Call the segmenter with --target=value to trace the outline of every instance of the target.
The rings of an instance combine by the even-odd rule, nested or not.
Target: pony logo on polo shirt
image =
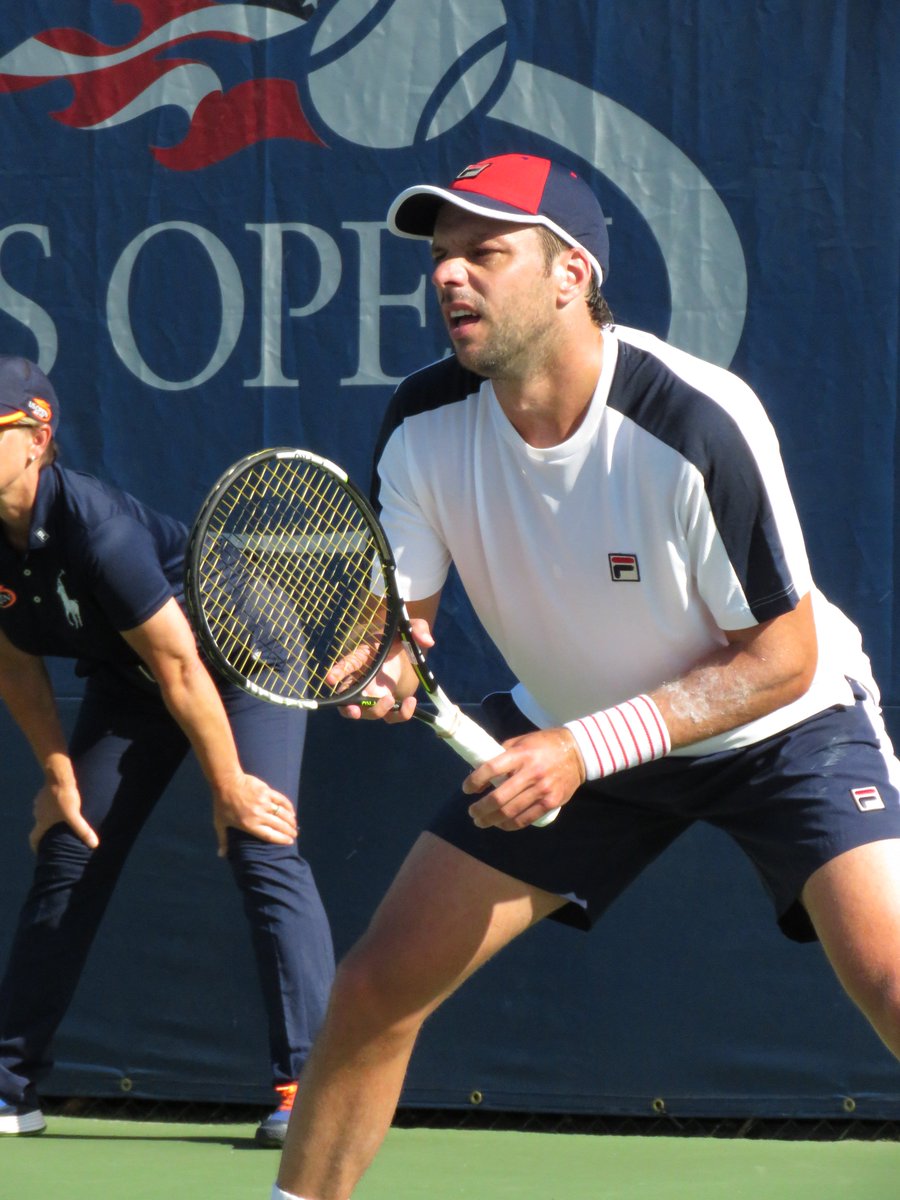
[[[610,553],[608,557],[612,582],[640,582],[640,574],[637,555],[628,553]]]
[[[851,789],[851,794],[860,812],[864,813],[885,809],[885,804],[877,788],[872,786]]]
[[[65,584],[65,571],[60,571],[57,579],[56,590],[61,602],[68,624],[74,628],[81,628],[83,623],[79,602],[68,594]]]
[[[17,597],[15,593],[9,588],[0,584],[0,610],[8,608],[15,604]]]

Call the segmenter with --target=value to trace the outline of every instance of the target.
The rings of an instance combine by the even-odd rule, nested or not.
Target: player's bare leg
[[[424,1019],[468,976],[517,935],[561,905],[561,898],[529,887],[481,863],[430,834],[422,834],[359,943],[353,948],[339,968],[326,1021],[306,1066],[285,1143],[278,1180],[280,1188],[309,1200],[346,1200],[375,1155],[391,1123],[415,1040]]]
[[[846,991],[866,1016],[888,1048],[900,1059],[900,840],[890,839],[865,845],[843,853],[819,869],[808,882],[803,893],[803,900],[825,951]]]

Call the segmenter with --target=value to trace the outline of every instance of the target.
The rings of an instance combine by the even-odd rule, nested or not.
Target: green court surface
[[[636,1137],[392,1128],[383,1150],[355,1194],[354,1200],[767,1200],[893,1200],[900,1195],[900,1144],[893,1142],[789,1142],[698,1138]],[[0,1195],[5,1200],[41,1200],[52,1197],[87,1200],[268,1200],[280,1155],[253,1146],[253,1125],[186,1124],[51,1117],[44,1136],[0,1139]]]

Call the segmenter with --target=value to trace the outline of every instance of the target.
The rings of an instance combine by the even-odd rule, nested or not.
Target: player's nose
[[[447,257],[435,264],[432,273],[432,282],[441,294],[442,298],[445,289],[463,286],[468,278],[465,267],[465,261],[461,256]]]

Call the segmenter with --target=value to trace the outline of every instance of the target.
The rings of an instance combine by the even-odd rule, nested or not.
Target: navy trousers
[[[48,1048],[70,1003],[96,933],[129,852],[148,817],[190,748],[157,692],[105,670],[90,676],[70,744],[85,817],[100,836],[100,846],[92,852],[62,823],[47,831],[38,849],[33,880],[23,906],[0,990],[0,1098],[12,1104],[34,1098],[35,1084],[51,1065]],[[329,924],[310,868],[295,845],[280,847],[233,829],[228,831],[228,861],[243,900],[267,1014],[273,1085],[297,1080],[323,1017],[334,973],[334,957]],[[261,778],[297,804],[305,727],[304,712],[264,703],[233,687],[221,689],[244,770]]]

